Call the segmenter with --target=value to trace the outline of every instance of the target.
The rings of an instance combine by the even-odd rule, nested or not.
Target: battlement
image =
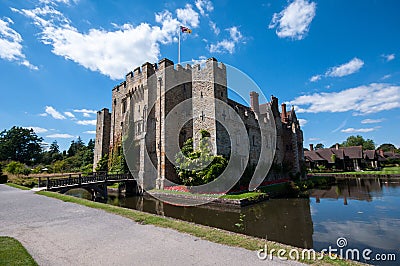
[[[206,60],[205,64],[195,64],[193,67],[193,70],[200,71],[207,69],[213,68],[217,68],[221,70],[226,71],[226,67],[222,62],[218,62],[216,58],[212,57]],[[203,65],[203,67],[201,66]]]

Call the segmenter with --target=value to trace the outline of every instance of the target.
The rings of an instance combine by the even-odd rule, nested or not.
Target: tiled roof
[[[362,146],[353,146],[349,147],[341,147],[344,151],[345,156],[350,158],[351,159],[362,159],[363,157],[363,153]]]
[[[374,150],[365,150],[364,153],[364,159],[367,159],[372,160],[377,158],[377,152]]]
[[[304,151],[304,156],[310,161],[324,161],[324,159],[318,155],[315,151]]]
[[[337,158],[343,160],[346,156],[350,159],[362,159],[363,157],[363,153],[362,146],[354,146],[350,147],[340,147],[339,149],[333,148],[329,148],[321,149],[310,151],[305,151],[304,153],[305,157],[310,159],[310,161],[323,161],[332,162],[332,155],[335,154]]]

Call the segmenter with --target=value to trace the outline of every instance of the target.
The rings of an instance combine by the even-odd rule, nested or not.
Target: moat
[[[391,253],[396,254],[396,259],[400,259],[399,243],[400,235],[400,209],[398,205],[400,198],[400,180],[391,181],[376,179],[354,179],[339,181],[337,185],[333,185],[322,189],[309,190],[310,198],[289,198],[273,199],[247,207],[237,208],[230,208],[213,206],[187,207],[181,207],[163,203],[151,197],[119,197],[115,194],[110,194],[108,202],[110,204],[175,218],[262,238],[299,247],[319,250],[330,247],[337,248],[336,242],[339,237],[344,237],[347,241],[347,248],[370,249],[375,253]],[[396,265],[392,262],[379,263],[373,262],[379,265]]]

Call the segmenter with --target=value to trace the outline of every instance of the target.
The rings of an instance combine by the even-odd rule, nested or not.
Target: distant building
[[[359,171],[365,168],[376,168],[380,167],[381,163],[386,160],[384,156],[376,150],[363,150],[362,146],[340,147],[337,143],[334,148],[326,148],[314,150],[313,144],[310,144],[310,151],[304,151],[305,162],[308,169],[316,169],[322,166],[327,169],[331,169],[347,171]]]

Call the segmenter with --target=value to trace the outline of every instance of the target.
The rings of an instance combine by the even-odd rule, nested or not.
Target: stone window
[[[253,134],[252,139],[252,145],[255,146],[255,136]]]
[[[122,113],[124,114],[126,111],[127,106],[127,102],[125,98],[123,101],[122,99]]]
[[[201,91],[200,97],[203,98],[203,92]]]

